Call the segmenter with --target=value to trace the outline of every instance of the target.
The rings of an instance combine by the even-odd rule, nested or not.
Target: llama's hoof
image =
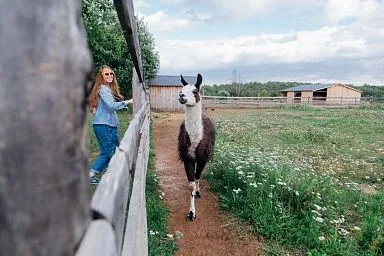
[[[196,215],[191,211],[187,214],[186,219],[193,222],[196,218]]]
[[[201,198],[201,195],[199,191],[196,191],[195,194],[195,198]]]

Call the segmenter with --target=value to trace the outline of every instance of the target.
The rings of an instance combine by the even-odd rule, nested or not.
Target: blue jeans
[[[100,149],[100,153],[96,160],[92,166],[92,172],[97,173],[101,173],[108,165],[111,158],[115,152],[116,147],[119,146],[119,142],[117,132],[117,127],[112,127],[107,125],[95,124],[93,126],[94,132],[97,138],[99,145]]]

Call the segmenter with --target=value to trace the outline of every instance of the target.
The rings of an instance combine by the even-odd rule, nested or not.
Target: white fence
[[[203,105],[206,107],[226,107],[230,108],[237,107],[249,107],[287,105],[299,104],[320,105],[326,105],[330,106],[335,105],[343,105],[347,106],[356,105],[367,104],[373,102],[373,98],[347,97],[232,97],[210,96],[203,96]]]

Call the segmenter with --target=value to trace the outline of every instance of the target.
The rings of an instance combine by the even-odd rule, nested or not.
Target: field
[[[270,255],[286,255],[287,253],[301,255],[384,255],[384,195],[383,191],[384,167],[384,106],[368,106],[356,108],[336,108],[294,107],[247,110],[240,110],[224,115],[212,111],[207,113],[214,118],[217,130],[217,141],[214,160],[206,173],[205,178],[209,180],[212,190],[217,193],[221,203],[221,207],[232,212],[246,223],[250,224],[260,234],[266,237],[268,242],[265,252]]]
[[[383,255],[384,247],[384,122],[384,106],[372,107],[346,108],[287,107],[277,108],[222,110],[205,110],[214,121],[217,129],[217,140],[214,159],[206,171],[205,176],[220,201],[220,206],[238,217],[245,224],[264,237],[264,255]],[[147,205],[150,255],[174,255],[177,245],[174,240],[167,239],[167,211],[159,198],[156,174],[149,170],[147,182]],[[92,130],[91,119],[89,119],[89,159],[91,163],[98,155],[98,146]],[[119,134],[120,140],[132,117],[132,113],[120,112],[119,117],[121,123]],[[153,170],[155,153],[152,147],[149,168]],[[154,232],[160,235],[150,235]]]

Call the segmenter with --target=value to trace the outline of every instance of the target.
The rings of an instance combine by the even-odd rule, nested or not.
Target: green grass
[[[168,234],[167,226],[169,213],[167,207],[166,209],[160,197],[161,194],[155,169],[155,157],[153,137],[153,130],[151,127],[150,142],[150,152],[147,175],[146,186],[146,201],[147,217],[148,235],[149,251],[149,255],[158,256],[169,256],[174,255],[177,249],[177,244],[175,239],[172,239],[167,236]]]
[[[217,141],[214,160],[205,177],[210,181],[212,190],[218,194],[221,202],[221,207],[252,223],[256,230],[268,238],[269,244],[264,248],[267,255],[279,255],[279,251],[291,250],[306,255],[384,255],[384,195],[383,190],[384,168],[384,107],[342,108],[329,109],[325,108],[295,107],[256,110],[247,114],[222,117],[215,120],[217,131]]]

